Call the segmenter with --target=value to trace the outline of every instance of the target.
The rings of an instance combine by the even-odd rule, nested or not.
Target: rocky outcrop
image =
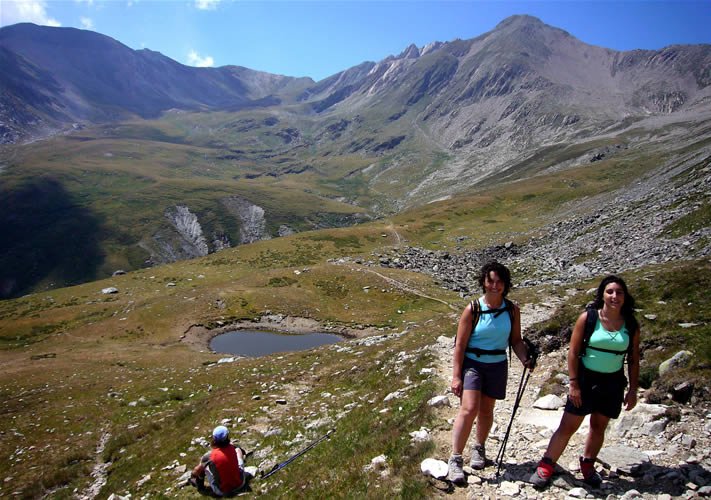
[[[239,243],[244,244],[271,238],[266,229],[266,223],[265,212],[263,208],[252,203],[248,200],[239,196],[232,196],[221,200],[228,211],[238,218],[240,222],[239,237]]]
[[[183,239],[186,244],[194,249],[193,253],[195,257],[207,255],[209,251],[207,242],[200,224],[196,215],[191,212],[187,206],[178,206],[165,210],[165,216],[171,223]]]

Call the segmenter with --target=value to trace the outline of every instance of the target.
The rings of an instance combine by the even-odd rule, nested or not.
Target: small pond
[[[253,357],[257,357],[279,352],[298,351],[307,350],[321,345],[337,343],[344,338],[334,334],[326,333],[292,334],[284,334],[256,331],[245,331],[226,332],[215,337],[210,341],[210,347],[214,352]]]

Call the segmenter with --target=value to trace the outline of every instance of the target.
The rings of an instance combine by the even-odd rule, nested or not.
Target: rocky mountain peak
[[[415,59],[421,56],[420,51],[416,45],[411,44],[397,57],[400,59]]]

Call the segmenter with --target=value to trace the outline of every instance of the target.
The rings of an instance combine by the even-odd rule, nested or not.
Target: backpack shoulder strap
[[[513,328],[514,322],[514,318],[515,306],[513,302],[507,299],[504,299],[505,306],[505,310],[506,310],[509,316],[511,324],[512,329]]]
[[[471,332],[473,333],[473,331],[478,321],[480,314],[480,309],[478,299],[470,301],[470,307],[472,314],[472,328]],[[457,336],[455,332],[454,343],[456,347]]]
[[[589,305],[586,309],[587,315],[585,325],[583,343],[583,348],[580,355],[581,357],[585,356],[587,346],[596,326],[598,318],[598,314],[597,309]]]
[[[470,307],[472,314],[472,332],[473,332],[478,322],[481,312],[480,304],[478,299],[470,301]]]

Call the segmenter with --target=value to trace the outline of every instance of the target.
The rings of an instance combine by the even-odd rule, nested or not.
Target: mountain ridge
[[[316,82],[310,79],[275,75],[230,65],[217,68],[190,68],[148,49],[133,50],[106,35],[73,28],[52,28],[23,23],[0,29],[0,46],[45,71],[65,90],[35,88],[37,93],[55,101],[55,112],[69,120],[109,121],[134,116],[153,118],[172,108],[188,110],[236,110],[244,106],[271,106],[290,101],[298,91],[297,101],[314,101],[312,107],[318,114],[337,106],[356,105],[358,100],[371,107],[379,91],[386,90],[388,100],[414,106],[426,95],[435,99],[444,86],[454,86],[455,93],[445,98],[464,106],[470,106],[490,97],[514,94],[516,90],[541,90],[542,85],[554,84],[558,98],[570,103],[585,97],[585,93],[573,93],[571,88],[590,81],[592,75],[612,77],[585,87],[608,95],[615,90],[613,79],[633,68],[632,82],[650,68],[663,68],[670,77],[691,71],[700,89],[708,88],[711,78],[711,45],[672,45],[656,51],[647,50],[617,51],[585,44],[563,30],[549,26],[532,16],[516,15],[503,20],[492,30],[473,39],[431,43],[419,48],[412,43],[397,56],[389,56],[378,62],[364,62]],[[683,85],[664,81],[652,81],[660,75],[654,72],[643,85],[637,85],[638,96],[615,103],[631,110],[646,106],[657,107],[650,112],[675,110],[698,96],[687,80]],[[444,52],[457,59],[429,72],[414,68],[419,81],[409,82],[410,92],[398,100],[388,82],[403,80],[404,72],[427,55]],[[545,81],[533,79],[518,89],[515,84],[538,72]],[[43,99],[35,99],[40,107],[35,114],[39,117],[52,111],[41,106]],[[440,114],[445,111],[441,102],[432,105]],[[94,67],[101,58],[108,60],[99,68]],[[579,61],[581,52],[587,61],[582,67]],[[0,81],[6,87],[4,80],[12,78],[12,71]],[[73,93],[90,102],[70,98]],[[6,97],[2,108],[10,106]],[[15,139],[23,134],[20,126]],[[426,112],[423,121],[433,116]]]

